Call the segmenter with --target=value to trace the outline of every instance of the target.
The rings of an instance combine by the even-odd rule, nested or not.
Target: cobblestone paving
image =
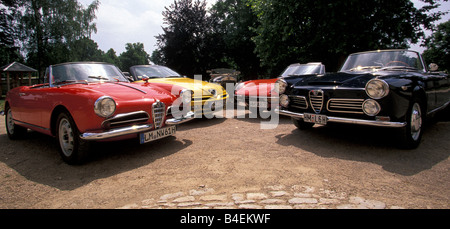
[[[156,199],[155,198],[145,199],[138,203],[131,203],[119,208],[122,209],[402,209],[402,207],[396,206],[389,206],[383,202],[375,200],[370,200],[357,196],[350,196],[345,193],[337,193],[333,191],[315,188],[308,186],[295,185],[291,187],[287,187],[282,185],[266,186],[257,192],[238,192],[229,194],[221,193],[216,193],[213,188],[200,187],[186,192],[179,192],[166,194]]]

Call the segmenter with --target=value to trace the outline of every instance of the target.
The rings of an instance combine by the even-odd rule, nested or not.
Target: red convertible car
[[[8,92],[5,103],[5,119],[7,134],[10,139],[17,139],[22,137],[29,129],[56,137],[59,147],[60,154],[65,162],[72,164],[82,163],[88,154],[88,146],[90,141],[112,141],[139,137],[141,144],[169,136],[174,135],[176,131],[176,125],[193,119],[193,113],[187,110],[182,114],[172,115],[171,110],[172,106],[178,103],[177,108],[185,103],[189,106],[191,99],[191,91],[181,88],[173,88],[171,92],[151,84],[139,85],[130,83],[116,66],[104,63],[88,62],[79,62],[77,63],[67,63],[49,66],[46,75],[46,83],[37,85],[17,87]]]
[[[308,75],[318,75],[325,74],[325,67],[322,63],[311,62],[313,63],[301,64],[292,64],[287,67],[278,78],[270,79],[266,79],[252,80],[240,83],[236,85],[235,90],[235,98],[238,106],[243,106],[248,107],[252,110],[256,110],[256,108],[267,108],[271,107],[271,103],[278,105],[279,94],[273,91],[276,81],[281,78],[286,79],[302,77]]]

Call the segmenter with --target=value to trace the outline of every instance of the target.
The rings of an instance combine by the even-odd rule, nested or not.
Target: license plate
[[[249,101],[249,106],[252,107],[260,107],[267,108],[267,102],[265,101]]]
[[[305,113],[304,116],[304,121],[307,122],[319,124],[326,125],[327,123],[327,116],[325,115],[311,114]]]
[[[170,136],[174,135],[176,132],[176,126],[169,126],[171,127],[167,127],[160,129],[142,133],[140,135],[140,143],[142,144],[156,140]]]

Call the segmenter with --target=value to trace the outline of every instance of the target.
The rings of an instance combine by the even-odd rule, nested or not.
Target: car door
[[[448,75],[440,73],[436,78],[435,84],[436,102],[437,107],[440,108],[450,101],[450,80]]]

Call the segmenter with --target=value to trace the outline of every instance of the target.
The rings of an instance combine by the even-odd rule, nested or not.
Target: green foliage
[[[121,62],[120,67],[123,71],[129,71],[129,68],[134,65],[145,65],[149,64],[149,61],[150,57],[144,49],[144,45],[141,43],[127,43],[126,46],[126,51],[119,56],[120,64]]]
[[[213,32],[216,22],[212,18],[208,16],[206,8],[206,2],[198,0],[178,0],[166,8],[163,14],[165,27],[163,27],[163,34],[157,35],[158,51],[154,53],[152,60],[162,63],[185,75],[192,76],[195,74],[205,74],[207,70],[221,65],[222,47],[222,43],[218,34]]]
[[[2,0],[1,3],[6,7],[0,9],[0,66],[11,63],[15,61],[23,62],[23,58],[20,52],[19,47],[17,47],[15,43],[15,39],[17,36],[17,30],[15,26],[16,22],[16,17],[14,16],[18,13],[17,11],[16,2],[13,0],[7,0],[9,1]]]
[[[222,58],[229,66],[241,72],[241,73],[246,80],[258,78],[262,74],[263,70],[260,65],[260,61],[258,57],[255,53],[255,44],[251,38],[257,35],[251,28],[254,28],[258,26],[258,20],[247,0],[218,0],[211,10],[211,17],[217,20],[215,31],[222,40],[224,49]]]
[[[98,0],[93,1],[86,9],[75,0],[22,0],[18,2],[19,10],[22,14],[19,19],[18,30],[22,32],[19,38],[24,44],[28,56],[28,64],[35,66],[40,72],[41,77],[44,69],[48,65],[68,61],[89,59],[88,55],[93,55],[98,57],[100,53],[90,53],[90,48],[98,46],[89,38],[92,32],[96,32],[96,25],[92,22],[95,18],[95,12],[98,8],[100,3]]]
[[[344,57],[353,52],[390,48],[407,48],[409,42],[415,43],[424,36],[423,28],[432,28],[432,22],[439,18],[440,13],[427,15],[428,11],[439,6],[433,1],[425,1],[429,3],[423,9],[416,9],[411,1],[407,0],[392,1],[388,0],[380,0],[360,1],[356,0],[336,1],[321,0],[307,1],[287,0],[283,1],[271,0],[251,0],[252,7],[259,20],[259,26],[255,28],[256,36],[252,38],[256,45],[256,51],[261,60],[263,65],[268,67],[270,72],[275,73],[281,71],[284,67],[293,62],[302,62],[319,61],[325,63],[328,70],[337,70],[342,62]]]
[[[427,49],[424,51],[423,56],[428,63],[435,63],[439,65],[439,69],[444,71],[450,72],[450,20],[444,23],[439,24],[437,29],[431,36],[426,39],[425,46]]]

